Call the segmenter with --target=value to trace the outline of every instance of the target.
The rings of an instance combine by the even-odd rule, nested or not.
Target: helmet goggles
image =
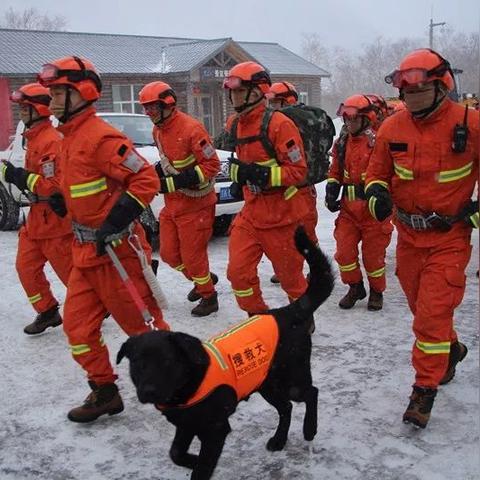
[[[86,80],[92,80],[100,93],[102,89],[102,85],[100,79],[96,73],[90,70],[84,68],[80,70],[66,69],[61,69],[53,64],[46,64],[42,66],[40,73],[36,76],[39,83],[47,87],[64,76],[69,82],[76,83]]]
[[[34,103],[46,105],[49,105],[50,101],[50,97],[47,95],[36,95],[34,96],[28,95],[23,92],[19,90],[16,90],[11,93],[10,98],[11,101],[17,103]]]
[[[392,85],[394,87],[399,89],[409,85],[413,86],[423,84],[433,80],[442,76],[449,70],[449,66],[447,62],[443,62],[436,67],[429,70],[422,68],[414,68],[403,70],[396,70],[385,77],[385,82]]]
[[[360,115],[366,115],[370,110],[371,112],[371,108],[359,108],[355,106],[346,106],[342,103],[339,107],[336,114],[339,116],[353,119],[354,118]]]

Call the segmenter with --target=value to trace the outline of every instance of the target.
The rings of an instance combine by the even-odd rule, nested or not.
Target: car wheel
[[[20,208],[18,204],[9,194],[5,187],[0,183],[0,230],[3,231],[10,230],[14,230],[18,227],[19,219]]]
[[[225,215],[220,215],[216,217],[214,222],[213,229],[213,236],[228,236],[230,226],[235,216],[234,214],[223,214]]]
[[[141,214],[139,220],[145,231],[147,240],[152,248],[153,251],[157,251],[159,248],[159,223],[155,217],[149,205]]]

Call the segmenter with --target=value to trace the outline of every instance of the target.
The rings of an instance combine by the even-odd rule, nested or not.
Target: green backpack
[[[329,167],[329,157],[328,153],[332,145],[335,134],[335,128],[331,119],[323,109],[299,104],[286,107],[278,111],[291,119],[299,130],[304,146],[308,170],[306,181],[308,185],[316,184],[326,179]],[[274,147],[268,137],[268,126],[274,110],[267,108],[263,116],[260,135],[241,138],[237,138],[238,117],[234,119],[230,133],[222,139],[222,147],[233,152],[236,146],[259,140],[270,157],[275,158],[276,154]]]

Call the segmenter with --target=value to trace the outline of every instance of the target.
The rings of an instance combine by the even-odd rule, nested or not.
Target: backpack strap
[[[259,135],[240,138],[238,138],[237,133],[239,118],[238,116],[234,118],[231,129],[230,134],[232,142],[232,147],[234,152],[236,146],[243,145],[257,141],[260,141],[267,154],[272,158],[276,158],[276,151],[268,136],[268,127],[274,112],[274,109],[267,108],[263,116]]]
[[[346,150],[348,137],[348,133],[342,128],[336,145],[337,155],[340,170],[343,178],[344,167],[345,169]]]

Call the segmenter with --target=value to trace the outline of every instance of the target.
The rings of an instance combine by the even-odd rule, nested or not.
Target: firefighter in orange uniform
[[[453,102],[448,97],[448,92],[453,89],[454,81],[449,62],[431,49],[420,49],[412,52],[403,59],[398,69],[385,78],[398,89],[407,107],[385,120],[378,133],[375,149],[367,171],[366,193],[372,215],[381,220],[391,213],[393,203],[396,208],[394,221],[398,231],[396,256],[397,266],[396,272],[414,317],[413,330],[416,339],[413,346],[412,360],[416,375],[410,400],[402,420],[425,429],[428,422],[438,386],[449,382],[454,377],[456,365],[467,355],[467,347],[459,341],[453,325],[454,310],[462,302],[465,286],[465,270],[471,255],[470,239],[472,228],[479,228],[478,200],[471,200],[478,177],[479,147],[479,113]]]
[[[279,82],[277,83],[273,83],[266,95],[269,101],[269,106],[276,110],[283,108],[290,105],[296,105],[298,101],[298,94],[294,85],[288,82]],[[304,220],[304,225],[307,233],[312,240],[318,245],[318,239],[315,230],[318,222],[317,197],[316,189],[314,185],[308,185],[306,186],[299,187],[299,194],[303,196],[308,207],[308,213]]]
[[[31,204],[26,223],[20,230],[16,264],[16,268],[21,282],[31,304],[38,314],[32,323],[24,327],[24,332],[29,335],[43,333],[47,328],[61,325],[62,319],[60,315],[58,302],[54,296],[44,272],[46,261],[50,264],[62,282],[66,286],[72,266],[71,253],[72,233],[70,220],[60,218],[52,211],[47,202],[49,195],[58,189],[59,165],[58,156],[61,137],[49,120],[51,113],[49,109],[50,97],[49,90],[36,82],[22,86],[10,96],[11,101],[19,105],[20,117],[26,128],[22,136],[26,144],[25,168],[19,168],[6,161],[2,167],[6,181],[14,184],[25,193]]]
[[[101,333],[101,328],[104,317],[108,311],[128,335],[135,335],[150,330],[105,250],[106,243],[111,244],[134,285],[153,316],[156,327],[169,329],[143,275],[141,263],[132,245],[143,248],[149,258],[151,252],[142,227],[136,220],[160,188],[155,169],[138,155],[127,137],[98,117],[92,104],[101,96],[101,81],[91,61],[74,56],[61,58],[43,66],[38,80],[50,89],[52,98],[50,109],[60,122],[58,129],[63,135],[61,159],[61,192],[50,196],[50,206],[60,215],[70,214],[74,236],[72,251],[73,266],[68,285],[64,311],[64,327],[73,357],[86,371],[92,391],[82,405],[71,410],[67,417],[74,422],[90,422],[105,414],[113,415],[123,411],[123,403],[115,383],[116,378],[109,360],[109,354]]]
[[[160,161],[155,166],[161,182],[160,192],[165,195],[165,206],[160,214],[160,255],[162,260],[194,282],[194,286],[187,296],[189,301],[201,300],[190,312],[195,316],[206,316],[218,310],[218,300],[214,285],[218,279],[216,275],[210,272],[207,249],[209,240],[212,234],[215,215],[216,194],[214,188],[214,180],[220,168],[220,162],[206,129],[199,121],[176,109],[176,95],[169,85],[159,80],[145,85],[139,94],[140,102],[154,124],[153,136],[160,153]]]
[[[226,129],[235,145],[237,159],[231,158],[230,174],[234,184],[242,186],[245,203],[232,225],[229,244],[229,259],[227,275],[240,308],[250,313],[265,312],[268,308],[262,297],[257,270],[258,264],[263,254],[269,258],[282,287],[291,299],[297,298],[305,291],[307,284],[302,271],[303,259],[294,246],[294,230],[307,217],[308,207],[303,197],[295,186],[305,180],[307,169],[302,140],[294,122],[281,113],[272,111],[268,126],[268,138],[261,138],[260,133],[266,111],[265,96],[271,84],[269,76],[263,67],[254,62],[244,62],[233,67],[224,82],[224,87],[228,89],[232,104],[237,113],[228,119]],[[267,141],[276,154],[273,159],[265,147]]]
[[[335,222],[334,234],[336,241],[335,259],[339,266],[342,282],[349,285],[349,290],[339,303],[340,308],[351,309],[357,301],[366,297],[359,261],[359,252],[358,245],[362,241],[362,257],[370,288],[367,308],[371,311],[380,310],[383,306],[383,292],[386,288],[385,269],[385,253],[390,241],[393,227],[388,216],[380,224],[370,216],[364,192],[364,184],[366,172],[375,141],[375,132],[372,126],[378,122],[372,102],[364,95],[354,95],[349,97],[340,105],[337,115],[343,117],[348,134],[336,141],[333,150],[333,160],[328,174],[325,203],[330,212],[341,210]],[[341,201],[336,200],[341,192]]]

